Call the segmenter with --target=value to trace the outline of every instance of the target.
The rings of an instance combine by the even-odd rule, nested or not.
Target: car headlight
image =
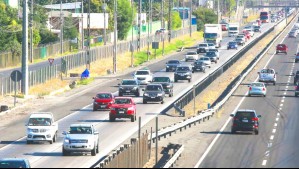
[[[162,97],[160,96],[162,96],[164,95],[160,93],[156,96]]]
[[[70,140],[69,139],[65,139],[64,142],[68,144],[70,143]]]
[[[145,94],[143,95],[148,97],[150,95],[147,93],[143,93]]]
[[[167,85],[166,88],[171,88],[171,85]]]
[[[133,90],[137,90],[139,88],[135,87],[134,86]]]
[[[119,87],[119,89],[123,90],[123,87]]]
[[[27,131],[29,133],[33,132],[32,131],[32,129],[28,128]]]
[[[169,68],[169,66],[165,66],[168,68]]]

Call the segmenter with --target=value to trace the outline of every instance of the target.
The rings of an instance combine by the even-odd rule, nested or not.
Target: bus
[[[262,23],[269,23],[269,13],[267,12],[261,12],[260,15],[260,19]]]

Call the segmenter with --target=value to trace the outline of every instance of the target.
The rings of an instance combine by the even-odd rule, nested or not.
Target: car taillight
[[[295,90],[298,90],[299,87],[297,86],[296,85]]]
[[[251,121],[258,121],[258,118],[256,117],[251,119],[253,120]]]
[[[267,89],[263,88],[263,92],[264,91]]]
[[[233,120],[238,121],[236,120],[240,120],[236,117],[235,116]]]
[[[249,90],[252,91],[252,87],[250,87]]]

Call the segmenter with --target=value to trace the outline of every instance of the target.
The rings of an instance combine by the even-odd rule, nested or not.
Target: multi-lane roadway
[[[27,119],[24,119],[1,130],[1,133],[3,137],[1,141],[8,141],[19,140],[9,144],[1,144],[2,148],[0,150],[0,158],[15,157],[25,158],[29,160],[33,167],[67,167],[71,168],[76,167],[89,167],[124,141],[138,130],[138,124],[125,120],[112,123],[108,122],[108,112],[103,112],[99,111],[95,112],[92,111],[92,97],[98,92],[111,92],[117,95],[117,88],[115,87],[118,83],[118,80],[111,80],[105,83],[77,94],[72,97],[68,98],[63,102],[50,108],[42,111],[47,112],[51,112],[55,115],[56,119],[61,119],[59,122],[59,137],[58,142],[52,145],[44,144],[25,145],[25,137],[26,129],[24,125]],[[77,156],[63,157],[61,153],[63,137],[61,133],[66,130],[72,123],[93,123],[100,133],[100,153],[97,157],[85,156]],[[164,105],[158,104],[156,107],[151,104],[145,105],[142,104],[142,98],[133,98],[137,104],[137,115],[142,117],[142,125],[144,125],[186,92],[191,87],[199,82],[209,74],[223,64],[239,51],[235,50],[226,51],[226,44],[234,38],[225,38],[223,42],[223,48],[220,49],[220,60],[217,65],[213,64],[212,68],[207,71],[206,74],[200,73],[195,73],[192,84],[184,82],[176,83],[174,90],[175,96],[172,98],[167,98]],[[150,66],[148,68],[154,72],[156,76],[169,76],[173,79],[173,73],[165,73],[165,66],[166,60]],[[262,28],[262,33],[270,29],[274,24],[270,23],[264,25]],[[183,59],[185,54],[179,53],[171,57],[171,59]],[[121,78],[131,78],[131,74],[127,74]],[[259,32],[254,38],[260,36]]]
[[[274,54],[266,67],[275,69],[278,73],[277,86],[269,85],[267,88],[267,97],[248,97],[245,95],[241,99],[240,106],[237,106],[236,109],[251,109],[256,110],[257,114],[262,115],[260,122],[260,134],[256,136],[249,134],[230,134],[231,128],[231,122],[226,126],[223,132],[220,133],[219,138],[209,151],[207,151],[207,155],[199,165],[200,168],[258,168],[262,167],[273,168],[291,168],[299,166],[299,149],[298,145],[299,117],[299,105],[298,98],[295,97],[292,73],[299,67],[294,61],[294,54],[298,52],[298,39],[285,36],[281,42],[285,44],[289,47],[288,55],[280,54],[276,55]]]

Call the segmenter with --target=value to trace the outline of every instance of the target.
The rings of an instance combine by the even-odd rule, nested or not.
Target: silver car
[[[249,90],[248,95],[250,97],[253,95],[257,95],[261,96],[259,95],[266,97],[267,93],[267,89],[265,84],[260,82],[255,82],[257,83],[253,83],[249,86]]]
[[[199,60],[199,61],[204,63],[207,67],[211,68],[211,63],[212,65],[211,59],[208,57],[201,57]]]

